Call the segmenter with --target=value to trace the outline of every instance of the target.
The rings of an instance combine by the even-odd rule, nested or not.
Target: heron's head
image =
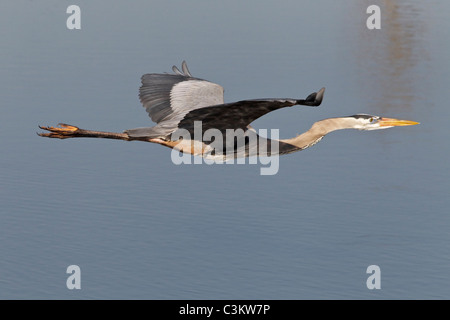
[[[363,114],[356,114],[347,118],[351,119],[352,124],[352,128],[362,130],[376,130],[390,128],[396,126],[406,126],[419,124],[419,122],[412,121],[408,120],[402,120],[391,118],[387,118],[378,116]]]

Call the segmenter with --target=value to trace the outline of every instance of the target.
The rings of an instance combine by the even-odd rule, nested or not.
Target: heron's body
[[[267,155],[269,156],[286,154],[305,149],[317,143],[327,134],[335,130],[346,129],[374,130],[392,127],[417,124],[417,122],[379,117],[361,114],[347,117],[325,119],[317,122],[306,132],[291,139],[280,140],[260,137],[250,125],[255,120],[267,113],[282,108],[300,105],[315,107],[321,104],[325,88],[311,94],[305,99],[267,99],[245,100],[225,104],[223,96],[224,89],[219,85],[202,79],[192,77],[185,62],[182,63],[182,71],[173,66],[174,74],[147,74],[143,76],[139,96],[142,103],[147,112],[156,125],[152,127],[145,127],[126,130],[121,133],[86,130],[73,126],[62,124],[60,128],[50,127],[40,127],[50,133],[40,133],[41,136],[61,139],[79,137],[89,137],[115,139],[130,141],[136,140],[157,143],[182,152],[217,160],[227,160],[231,158]]]

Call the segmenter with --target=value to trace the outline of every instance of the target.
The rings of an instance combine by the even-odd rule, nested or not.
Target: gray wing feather
[[[201,79],[192,77],[185,61],[182,62],[182,72],[174,65],[172,69],[175,74],[146,74],[141,77],[142,84],[139,91],[139,96],[140,100],[150,117],[157,125],[150,128],[139,128],[126,130],[125,132],[134,137],[164,137],[175,131],[180,120],[188,113],[192,110],[205,107],[224,103],[223,94],[223,89],[220,85]]]
[[[140,87],[139,96],[141,102],[149,115],[154,122],[158,123],[173,112],[170,105],[170,92],[174,85],[180,82],[189,80],[187,77],[180,75],[158,74],[147,74],[142,76],[142,86]]]
[[[151,118],[155,123],[175,118],[181,118],[189,111],[207,106],[223,103],[223,88],[216,84],[205,80],[192,77],[188,69],[185,61],[183,61],[182,68],[182,73],[175,65],[173,69],[176,74],[146,74],[142,76],[142,85],[140,88],[139,97],[141,102]]]

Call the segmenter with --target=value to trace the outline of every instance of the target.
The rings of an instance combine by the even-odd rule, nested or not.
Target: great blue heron
[[[293,138],[281,140],[274,140],[260,137],[250,125],[250,123],[267,113],[282,108],[297,105],[318,106],[322,103],[325,87],[311,94],[305,99],[268,99],[246,100],[224,104],[223,89],[220,85],[192,76],[184,60],[180,71],[175,65],[172,69],[175,74],[143,74],[139,95],[140,100],[152,120],[158,124],[154,126],[126,130],[122,133],[87,130],[61,123],[59,127],[39,127],[50,132],[38,134],[43,137],[64,139],[69,138],[83,137],[117,139],[129,141],[137,140],[156,143],[191,154],[222,159],[260,155],[261,143],[266,145],[264,155],[286,154],[305,149],[317,143],[327,134],[333,131],[343,129],[375,130],[389,128],[396,126],[405,126],[418,124],[418,122],[361,114],[344,117],[324,119],[314,123],[308,131]],[[211,148],[212,142],[202,139],[207,130],[214,130],[225,137],[227,130],[239,131],[240,135],[234,135],[232,141],[220,141],[222,148]],[[195,132],[198,128],[197,124],[200,124],[200,134],[196,137]],[[188,133],[188,138],[184,135],[180,135],[180,132]],[[277,149],[271,148],[276,143]],[[252,135],[259,139],[251,139]]]

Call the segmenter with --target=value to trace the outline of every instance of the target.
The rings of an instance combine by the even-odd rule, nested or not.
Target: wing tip
[[[320,105],[323,99],[324,94],[325,90],[325,87],[322,87],[317,93],[315,98],[315,102],[319,104],[317,105]]]
[[[319,106],[322,102],[325,90],[325,87],[322,87],[318,92],[314,92],[312,93],[305,99],[306,105],[313,106]]]

